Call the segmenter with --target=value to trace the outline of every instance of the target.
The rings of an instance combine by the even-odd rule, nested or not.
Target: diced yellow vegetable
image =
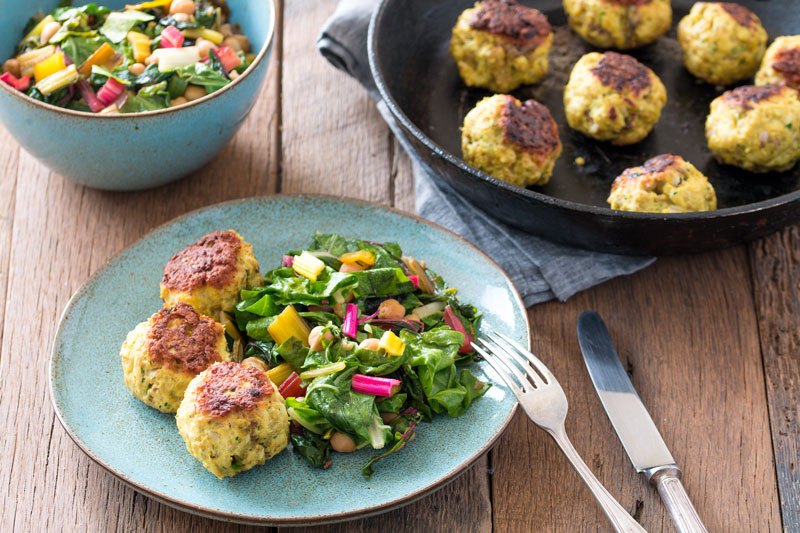
[[[22,76],[29,76],[34,75],[34,65],[52,56],[55,52],[55,45],[49,45],[44,47],[21,54],[16,58],[19,64]]]
[[[112,104],[104,108],[100,111],[99,110],[98,114],[119,114],[119,109],[116,103],[112,103]]]
[[[141,11],[157,7],[164,7],[167,12],[172,1],[173,0],[153,0],[134,5],[126,5],[124,9],[129,10]]]
[[[277,366],[268,370],[267,374],[272,382],[277,386],[279,386],[290,376],[293,371],[292,366],[288,362],[284,362]]]
[[[234,340],[239,340],[241,336],[238,330],[233,322],[224,310],[220,312],[220,323],[223,327],[225,332]]]
[[[111,60],[116,52],[110,45],[106,42],[93,52],[79,68],[79,73],[84,76],[89,76],[93,65],[97,65],[100,66]]]
[[[299,375],[301,379],[305,380],[309,380],[321,376],[331,374],[338,372],[346,368],[346,363],[343,361],[339,361],[339,362],[332,364],[320,367],[310,370],[303,372]]]
[[[183,31],[183,35],[188,38],[193,39],[202,38],[212,42],[216,45],[220,45],[224,39],[224,35],[216,31],[205,28],[189,28],[184,30]]]
[[[310,328],[303,318],[296,311],[293,306],[288,305],[276,318],[268,328],[268,332],[277,344],[281,344],[293,337],[305,346],[309,346],[308,339],[310,332]]]
[[[44,96],[55,91],[68,86],[78,81],[79,75],[77,71],[77,67],[73,64],[68,67],[45,78],[37,83],[36,87]]]
[[[396,335],[391,331],[386,331],[381,338],[379,342],[379,348],[383,348],[388,356],[399,356],[403,354],[405,347],[405,343]]]
[[[148,36],[134,31],[129,31],[127,35],[127,40],[131,43],[134,60],[140,63],[144,62],[151,54],[150,46],[151,46],[150,40]]]
[[[20,41],[20,45],[24,43],[30,39],[41,34],[44,26],[51,22],[54,22],[55,20],[52,15],[47,15],[33,27],[29,33]]]
[[[305,277],[313,281],[316,281],[320,273],[325,269],[325,265],[323,261],[306,251],[303,251],[300,256],[294,256],[292,268],[297,274]]]
[[[66,68],[66,66],[63,53],[58,52],[52,55],[46,59],[34,65],[34,76],[37,83],[41,81],[49,76]]]
[[[339,257],[339,259],[342,263],[353,264],[366,268],[374,265],[376,259],[374,253],[366,250],[358,250],[360,251],[346,253]]]

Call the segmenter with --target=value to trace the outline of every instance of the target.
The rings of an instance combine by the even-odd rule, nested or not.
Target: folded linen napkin
[[[367,35],[370,16],[380,0],[341,0],[331,18],[325,24],[317,41],[318,51],[336,67],[344,71],[361,83],[375,100],[384,119],[411,159],[415,183],[416,208],[420,216],[447,228],[476,245],[501,265],[518,289],[526,306],[557,298],[563,302],[575,293],[620,275],[631,274],[651,264],[655,258],[623,256],[589,251],[553,242],[509,226],[491,217],[465,199],[434,173],[414,152],[386,106],[381,100],[372,78],[367,57]]]

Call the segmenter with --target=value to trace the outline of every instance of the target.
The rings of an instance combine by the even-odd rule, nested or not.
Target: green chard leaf
[[[118,43],[122,41],[126,38],[128,32],[141,22],[147,22],[154,20],[154,16],[138,11],[129,10],[121,12],[113,12],[109,14],[99,31],[113,43]]]

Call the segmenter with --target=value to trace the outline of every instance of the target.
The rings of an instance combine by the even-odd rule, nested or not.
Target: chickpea
[[[340,318],[344,318],[344,307],[342,303],[335,303],[333,306],[333,310],[334,314]]]
[[[389,424],[396,419],[400,416],[398,414],[390,413],[381,413],[380,416],[382,420],[385,424]]]
[[[245,53],[249,53],[251,49],[251,44],[250,46],[249,38],[245,35],[234,35],[233,37],[238,40],[242,51]]]
[[[360,265],[347,263],[342,263],[341,268],[340,266],[339,272],[347,273],[354,272],[362,271],[364,269],[359,266]]]
[[[148,66],[158,63],[158,56],[154,54],[152,54],[145,59],[144,63]]]
[[[183,13],[177,13],[173,15],[172,14],[173,19],[177,22],[188,22],[190,19],[190,15]]]
[[[189,101],[185,98],[183,97],[179,97],[171,100],[170,105],[170,107],[175,107],[186,103]]]
[[[229,72],[229,78],[233,81],[237,79],[240,75],[237,71],[233,70]]]
[[[310,332],[308,340],[309,346],[312,351],[320,351],[324,349],[322,340],[324,339],[330,342],[333,342],[334,338],[330,331],[325,331],[324,335],[322,335],[322,332],[325,327],[323,326],[316,326]]]
[[[143,63],[134,63],[128,67],[128,70],[133,74],[138,76],[140,75],[145,71],[146,67]]]
[[[227,23],[220,25],[220,32],[223,36],[227,37],[233,35],[233,31],[231,25],[232,24]]]
[[[241,41],[234,36],[230,36],[225,38],[221,45],[228,46],[237,52],[242,51]]]
[[[265,372],[269,369],[266,363],[261,359],[257,357],[248,357],[243,360],[241,364],[244,366],[249,366],[261,370]]]
[[[61,29],[61,24],[57,22],[53,21],[48,23],[44,26],[40,35],[40,43],[44,45],[53,37],[53,35]]]
[[[195,12],[196,8],[195,4],[193,0],[175,0],[170,4],[169,14],[172,15],[180,14],[193,15]]]
[[[348,340],[343,340],[342,345],[342,350],[346,352],[348,352],[354,350],[357,346],[354,342],[346,341]]]
[[[406,312],[405,308],[395,299],[387,299],[381,303],[378,309],[378,317],[381,319],[388,319],[390,320],[401,319],[405,316]]]
[[[189,101],[193,101],[206,96],[206,92],[204,88],[200,86],[194,85],[188,85],[183,96]]]
[[[20,66],[18,60],[12,58],[6,61],[3,66],[3,71],[10,73],[16,77],[21,77],[21,71]]]
[[[413,314],[406,315],[404,318],[404,320],[411,321],[421,322],[421,319],[416,315],[412,313]]]
[[[201,58],[207,57],[209,55],[209,51],[213,49],[216,50],[214,43],[208,40],[202,38],[198,38],[195,43],[198,48],[198,51]]]
[[[354,452],[356,448],[355,443],[351,437],[344,433],[339,432],[335,432],[332,436],[330,440],[331,447],[337,452],[346,453],[350,453]]]
[[[380,341],[376,338],[368,338],[361,342],[358,346],[359,349],[377,351],[380,349],[379,346]]]

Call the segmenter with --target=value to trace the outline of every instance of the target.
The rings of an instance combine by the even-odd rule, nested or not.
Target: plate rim
[[[444,149],[417,126],[405,113],[388,90],[384,81],[383,71],[378,65],[377,43],[379,38],[378,23],[388,5],[396,0],[381,0],[371,15],[367,38],[368,59],[372,80],[377,88],[381,99],[402,128],[408,131],[420,142],[445,162],[461,170],[473,178],[487,183],[507,194],[521,196],[545,205],[574,212],[634,221],[668,220],[689,221],[725,218],[764,211],[795,202],[800,199],[800,189],[761,201],[708,211],[665,214],[616,210],[606,207],[591,205],[555,197],[530,189],[519,187],[494,177],[467,164],[464,160]]]
[[[68,300],[60,316],[52,344],[48,364],[48,393],[51,405],[59,423],[76,446],[97,465],[134,490],[178,510],[213,519],[243,524],[269,526],[311,525],[339,522],[381,514],[414,502],[452,482],[466,472],[474,463],[495,446],[508,427],[518,408],[518,402],[515,402],[508,415],[494,436],[473,455],[437,480],[417,490],[389,502],[355,510],[308,517],[269,517],[218,510],[175,498],[140,484],[108,464],[81,441],[76,432],[68,423],[56,400],[55,373],[55,364],[65,321],[77,302],[106,270],[113,267],[127,251],[154,234],[187,218],[212,209],[263,200],[281,201],[285,198],[299,200],[305,199],[372,207],[420,222],[451,235],[489,261],[507,281],[516,304],[523,312],[528,349],[531,349],[531,326],[526,307],[516,287],[502,267],[474,244],[450,230],[412,213],[362,200],[322,194],[270,194],[245,197],[207,205],[187,212],[154,227],[113,255],[84,281]]]

